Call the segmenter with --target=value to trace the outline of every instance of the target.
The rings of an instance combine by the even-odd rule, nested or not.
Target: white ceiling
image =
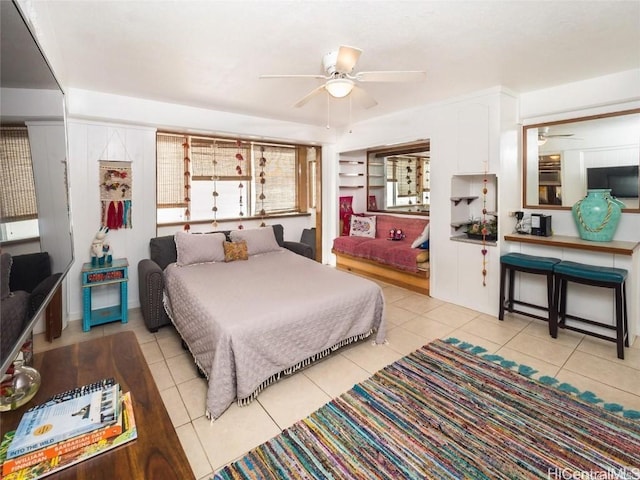
[[[39,39],[64,89],[85,89],[318,125],[327,123],[327,100],[323,94],[299,109],[292,105],[323,81],[317,79],[259,79],[259,74],[322,74],[322,56],[344,44],[364,50],[354,71],[389,70],[426,70],[427,81],[401,84],[371,83],[361,84],[379,103],[368,111],[354,104],[351,112],[353,122],[499,85],[519,93],[640,67],[640,1],[195,1],[189,0],[157,1],[21,0],[35,27]],[[349,123],[349,99],[330,101],[332,125]]]

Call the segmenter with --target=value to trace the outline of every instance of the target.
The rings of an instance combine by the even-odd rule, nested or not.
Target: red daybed
[[[429,249],[412,248],[412,243],[421,236],[429,223],[429,219],[413,217],[400,217],[392,215],[376,214],[375,237],[357,236],[342,236],[334,239],[332,251],[336,256],[336,263],[337,267],[361,274],[422,293],[429,294]],[[401,229],[405,235],[404,239],[397,241],[388,240],[391,229]]]

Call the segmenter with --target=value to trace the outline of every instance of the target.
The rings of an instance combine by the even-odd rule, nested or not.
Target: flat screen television
[[[587,185],[588,189],[611,189],[611,193],[614,197],[623,198],[639,198],[639,167],[637,166],[621,166],[607,167],[587,168]]]

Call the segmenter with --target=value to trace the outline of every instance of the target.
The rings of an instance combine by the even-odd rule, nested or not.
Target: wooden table
[[[55,394],[108,377],[114,377],[120,384],[123,391],[132,392],[133,406],[139,437],[132,442],[87,460],[47,477],[53,479],[154,479],[195,479],[194,475],[174,429],[156,385],[133,332],[128,331],[55,349],[34,355],[33,367],[41,373],[42,383],[36,396],[26,405],[14,411],[0,413],[1,433],[15,429],[26,409],[45,400]]]

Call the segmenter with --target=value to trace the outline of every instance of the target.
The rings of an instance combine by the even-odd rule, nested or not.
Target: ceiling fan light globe
[[[347,78],[337,78],[326,81],[325,88],[330,95],[336,98],[342,98],[347,96],[352,90],[354,86],[354,82]]]

